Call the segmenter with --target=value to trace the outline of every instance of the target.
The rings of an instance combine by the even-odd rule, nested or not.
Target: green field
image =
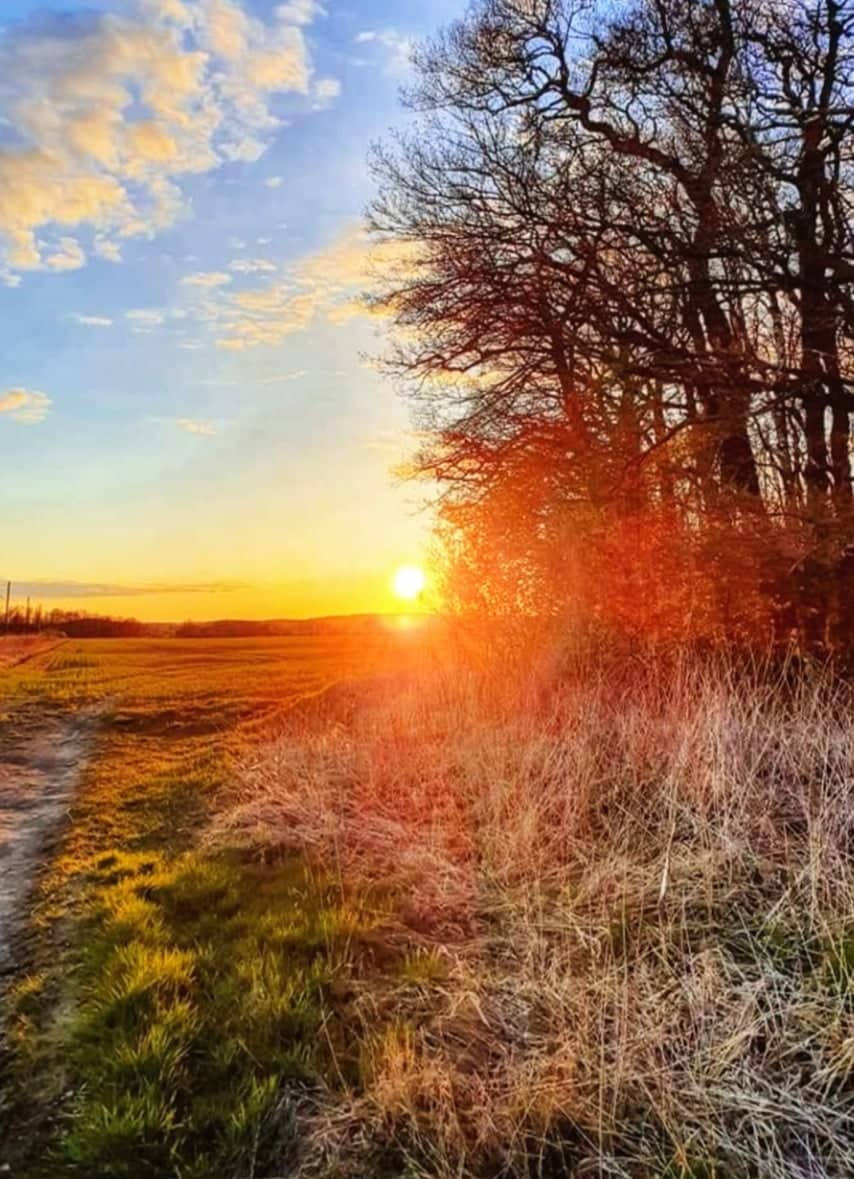
[[[30,905],[31,935],[17,980],[7,999],[7,1079],[3,1094],[0,1159],[19,1176],[194,1176],[262,1174],[287,1155],[297,1097],[319,1083],[343,1083],[358,1054],[330,996],[385,916],[377,899],[348,895],[340,882],[304,867],[299,858],[271,856],[264,861],[205,848],[200,839],[218,791],[227,786],[237,760],[282,725],[290,710],[341,681],[399,672],[418,658],[417,640],[405,632],[374,635],[212,641],[138,640],[68,642],[2,674],[0,681],[0,737],[44,713],[91,725],[94,735],[78,794],[46,862]]]

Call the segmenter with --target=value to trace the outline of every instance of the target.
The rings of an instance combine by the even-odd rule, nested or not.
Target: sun
[[[426,582],[425,574],[420,567],[413,565],[404,565],[399,568],[394,575],[392,583],[395,594],[402,600],[413,601],[419,597],[425,588]]]

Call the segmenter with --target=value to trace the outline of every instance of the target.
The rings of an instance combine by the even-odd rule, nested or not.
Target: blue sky
[[[396,485],[388,472],[410,446],[406,408],[363,356],[380,349],[379,329],[356,305],[369,249],[359,221],[372,189],[364,160],[370,143],[404,121],[398,101],[409,45],[459,14],[460,3],[371,0],[253,4],[231,0],[163,0],[41,8],[4,0],[0,41],[0,493],[6,506],[0,531],[0,574],[49,602],[114,609],[151,618],[305,614],[386,607],[388,578],[399,563],[421,559],[429,520],[415,511],[420,492]]]

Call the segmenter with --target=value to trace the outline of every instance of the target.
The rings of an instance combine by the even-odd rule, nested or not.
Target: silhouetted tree
[[[851,232],[854,10],[836,0],[643,0],[633,5],[574,3],[570,0],[483,0],[416,58],[419,81],[408,98],[421,117],[417,133],[376,154],[380,191],[371,213],[379,237],[412,243],[413,265],[392,275],[377,301],[399,329],[387,365],[409,383],[427,439],[415,467],[442,487],[445,522],[482,551],[518,568],[516,584],[557,602],[584,563],[598,581],[598,597],[674,593],[674,610],[690,609],[729,627],[740,597],[747,625],[762,600],[769,619],[796,583],[786,575],[813,567],[811,609],[826,627],[852,535],[851,421],[854,248]]]

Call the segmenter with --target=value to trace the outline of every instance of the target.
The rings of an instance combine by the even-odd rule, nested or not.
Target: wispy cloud
[[[113,320],[107,317],[74,313],[70,317],[77,323],[82,326],[105,328],[113,326]]]
[[[49,268],[55,270],[73,270],[78,269],[85,265],[86,255],[77,241],[70,237],[61,237],[58,242],[55,251],[46,255],[43,263]]]
[[[213,288],[226,285],[232,281],[231,275],[221,272],[201,272],[182,277],[181,282],[185,285],[206,288]]]
[[[122,261],[121,247],[118,243],[114,241],[96,234],[93,245],[94,253],[105,260],[116,264]]]
[[[31,425],[41,423],[47,416],[52,400],[42,392],[19,387],[14,387],[0,393],[0,414],[20,424]]]
[[[200,436],[208,437],[216,435],[216,429],[213,423],[207,421],[203,421],[187,418],[178,418],[174,422],[180,429],[188,433]]]
[[[283,177],[277,175],[266,178],[264,182],[265,186],[271,189],[278,189],[284,182]]]
[[[308,25],[320,16],[327,15],[324,7],[316,0],[288,0],[290,2],[280,5],[277,11],[280,17],[296,25]]]
[[[299,369],[290,372],[278,374],[268,377],[259,379],[256,384],[265,385],[284,383],[302,379],[310,375],[310,370],[306,369]]]
[[[225,580],[195,583],[148,583],[138,584],[116,583],[94,583],[69,580],[32,580],[14,582],[16,597],[30,596],[36,599],[123,597],[133,597],[169,594],[196,594],[229,593],[251,588],[248,583],[234,580]]]
[[[314,83],[312,90],[314,101],[314,109],[319,110],[324,109],[330,105],[340,96],[342,89],[342,84],[337,78],[328,77],[319,79]]]
[[[355,39],[358,45],[373,45],[379,47],[384,53],[384,67],[387,73],[400,77],[409,71],[414,44],[413,39],[393,28],[386,28],[378,30],[366,30],[359,33]]]
[[[130,324],[133,331],[140,333],[150,333],[154,328],[162,325],[165,320],[165,313],[162,309],[150,308],[148,309],[132,309],[125,312],[125,318]]]
[[[268,21],[253,15],[241,0],[133,0],[125,13],[42,14],[0,29],[0,118],[7,132],[0,150],[0,267],[10,272],[38,269],[68,270],[84,265],[88,249],[107,261],[120,261],[123,240],[148,236],[173,223],[186,207],[181,186],[187,176],[208,172],[228,161],[252,162],[262,155],[281,121],[271,110],[275,96],[289,92],[316,99],[304,29],[321,11],[312,0],[293,0],[277,7]],[[323,101],[333,98],[327,86]]]
[[[238,259],[232,260],[229,264],[229,270],[234,272],[243,274],[258,273],[270,273],[275,272],[276,266],[270,260],[254,258],[252,259]]]
[[[372,284],[376,271],[415,264],[411,247],[372,243],[363,229],[357,225],[343,232],[327,247],[301,260],[289,268],[281,279],[262,287],[219,292],[219,300],[206,307],[207,318],[217,331],[217,345],[224,349],[241,350],[264,344],[277,344],[288,335],[307,329],[319,316],[338,324],[367,311],[361,296]]]

